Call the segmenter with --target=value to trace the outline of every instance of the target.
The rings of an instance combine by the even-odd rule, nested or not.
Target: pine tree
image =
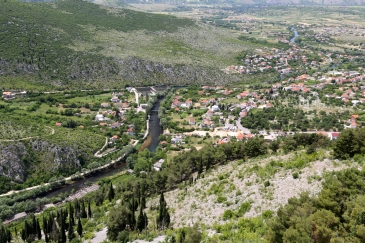
[[[87,212],[89,220],[91,217],[92,219],[92,215],[90,202],[88,202],[88,208]]]
[[[82,222],[81,224],[81,220],[79,217],[77,227],[77,233],[78,233],[81,238],[83,234]]]

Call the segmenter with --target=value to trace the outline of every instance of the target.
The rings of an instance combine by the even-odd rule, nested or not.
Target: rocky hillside
[[[9,182],[12,181],[14,185],[14,189],[20,189],[25,187],[37,185],[43,182],[47,182],[53,177],[68,176],[86,167],[96,159],[92,155],[102,147],[105,141],[104,137],[83,131],[83,133],[77,131],[72,134],[61,130],[51,136],[47,136],[30,139],[20,140],[11,142],[7,140],[0,141],[0,192],[6,192],[9,188]]]
[[[58,1],[53,3],[27,3],[5,2],[0,3],[0,73],[5,77],[4,85],[7,81],[6,77],[26,77],[27,82],[32,81],[46,85],[89,88],[126,84],[175,83],[183,84],[200,82],[208,83],[229,82],[236,81],[235,77],[229,76],[218,70],[233,60],[236,52],[240,52],[245,43],[238,43],[235,35],[225,30],[221,34],[220,30],[198,26],[194,21],[168,15],[144,13],[127,9],[113,9],[82,1]]]
[[[32,177],[34,172],[36,173],[44,178],[48,175],[49,176],[58,172],[73,171],[80,169],[81,165],[79,157],[82,153],[82,150],[76,145],[66,145],[53,144],[44,140],[32,140],[28,141],[21,141],[10,143],[0,143],[0,175],[7,177],[16,182],[24,182],[28,177]]]

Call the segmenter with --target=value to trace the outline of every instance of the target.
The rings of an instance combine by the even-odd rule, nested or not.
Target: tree
[[[75,238],[74,230],[72,225],[73,224],[69,223],[68,232],[68,240],[70,241]]]
[[[113,200],[115,195],[114,190],[112,183],[110,183],[110,185],[108,193],[108,198],[110,202]]]
[[[81,207],[81,216],[79,217],[83,218],[87,218],[87,214],[85,209],[85,205],[83,201],[82,200]]]
[[[136,228],[140,231],[138,232],[142,232],[143,228],[144,230],[145,225],[144,218],[145,220],[142,207],[141,205],[140,208],[139,214],[137,218]]]
[[[36,225],[37,237],[39,241],[42,237],[42,235],[40,225],[38,220],[36,220]]]
[[[78,220],[77,229],[77,233],[78,233],[81,238],[83,234],[83,229],[80,217]]]
[[[90,202],[88,202],[88,207],[87,214],[89,219],[92,218],[92,213],[91,209]]]
[[[345,129],[345,130],[341,132],[337,140],[334,142],[333,147],[334,155],[336,158],[343,159],[349,158],[354,156],[356,152],[355,150],[356,142],[355,138],[354,131],[353,129]],[[361,132],[357,128],[355,132]]]
[[[274,152],[272,153],[276,153],[278,150],[280,145],[280,141],[279,140],[275,140],[271,142],[270,141],[269,148],[270,149]]]
[[[161,192],[160,198],[159,213],[157,217],[157,221],[158,229],[161,229],[168,228],[168,227],[170,223],[170,215],[169,215],[167,206],[166,202],[164,198],[164,194],[162,193]]]
[[[128,223],[129,223],[131,211],[124,206],[119,205],[118,207],[114,207],[110,212],[109,215],[109,219],[107,225],[107,235],[109,240],[114,241],[117,239],[119,232],[123,231],[125,230]]]

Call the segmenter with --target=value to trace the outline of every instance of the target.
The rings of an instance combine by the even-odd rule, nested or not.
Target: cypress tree
[[[71,203],[69,203],[69,225],[70,223],[73,227],[75,225],[74,218],[74,209]]]
[[[83,234],[82,222],[81,224],[81,220],[79,217],[78,222],[77,229],[77,233],[78,233],[81,238]]]
[[[36,220],[36,227],[37,237],[39,241],[42,237],[42,235],[40,225],[38,220]]]
[[[65,243],[67,239],[66,238],[65,227],[65,223],[62,212],[61,215],[61,222],[60,233],[61,239],[59,240],[63,243]]]
[[[82,200],[81,207],[81,218],[87,218],[87,216],[84,203]]]
[[[7,239],[8,243],[11,243],[12,239],[12,235],[9,229],[6,229],[7,235]]]
[[[138,216],[137,219],[136,228],[140,231],[138,232],[142,232],[143,228],[144,230],[145,225],[143,212],[142,207],[140,207],[140,211]]]
[[[0,231],[0,243],[6,243],[7,239],[5,230],[3,226],[1,226]]]
[[[24,222],[24,227],[22,231],[22,237],[21,237],[24,242],[28,237],[28,223],[26,219]]]
[[[92,219],[92,215],[90,202],[88,202],[88,208],[87,212],[89,220],[91,217]]]
[[[69,223],[68,232],[68,240],[70,241],[75,238],[74,230],[72,225],[70,224]]]
[[[201,156],[200,159],[198,166],[198,174],[201,174],[203,171],[203,164]]]
[[[144,213],[144,222],[145,224],[144,229],[146,229],[148,225],[148,218],[146,213]]]
[[[165,201],[163,193],[162,192],[160,198],[159,213],[157,219],[157,224],[159,229],[163,229],[168,227],[170,223],[170,214],[169,216],[167,205]]]
[[[32,230],[31,234],[32,234],[36,235],[37,231],[36,233],[37,225],[36,219],[33,213],[32,218]]]
[[[141,205],[140,206],[144,208],[146,208],[146,199],[144,195],[142,195],[141,201]]]
[[[109,193],[108,194],[108,198],[110,202],[113,200],[115,195],[114,190],[112,183],[110,183]]]
[[[45,235],[48,233],[47,228],[47,222],[43,214],[42,221],[43,231]]]

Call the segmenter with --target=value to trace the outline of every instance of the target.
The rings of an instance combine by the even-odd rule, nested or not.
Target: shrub
[[[273,211],[269,210],[267,210],[262,213],[262,217],[266,219],[271,218],[273,215]]]
[[[226,210],[223,215],[223,220],[227,220],[232,218],[234,215],[233,211],[231,210]]]
[[[218,203],[222,203],[226,201],[228,199],[226,197],[222,196],[218,196],[217,201]]]
[[[297,179],[299,176],[298,172],[294,172],[292,175],[294,179]]]
[[[238,216],[242,216],[251,209],[251,202],[246,202],[242,203],[240,207],[238,212]]]
[[[266,187],[270,186],[270,182],[269,181],[265,181],[264,184],[265,188]]]

